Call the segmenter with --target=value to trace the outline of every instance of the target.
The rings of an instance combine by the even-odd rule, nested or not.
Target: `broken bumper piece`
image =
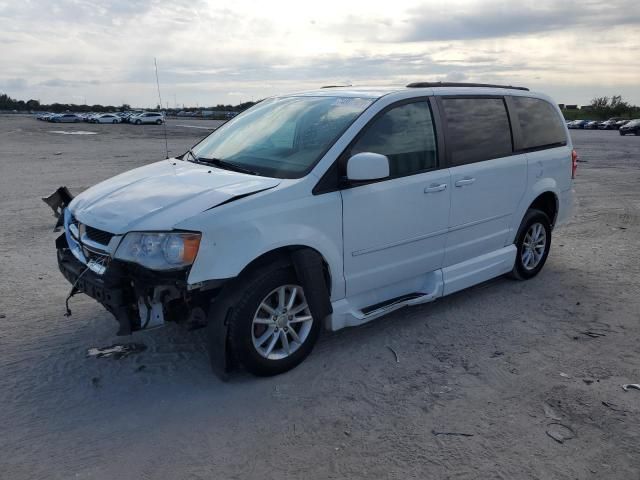
[[[210,295],[216,292],[209,289],[205,294],[198,290],[188,290],[186,280],[188,271],[156,272],[129,263],[111,260],[102,275],[91,270],[74,256],[68,246],[65,234],[56,239],[58,265],[61,272],[73,287],[72,293],[83,293],[96,300],[113,314],[119,325],[117,335],[128,335],[134,331],[163,325],[166,320],[180,321],[190,319],[196,309],[204,307],[210,299]]]

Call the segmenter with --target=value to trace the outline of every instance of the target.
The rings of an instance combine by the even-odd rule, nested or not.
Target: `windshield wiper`
[[[196,159],[200,163],[205,163],[213,165],[219,168],[248,174],[253,175],[260,175],[258,172],[248,169],[231,162],[224,160],[216,158],[205,158],[201,157]]]

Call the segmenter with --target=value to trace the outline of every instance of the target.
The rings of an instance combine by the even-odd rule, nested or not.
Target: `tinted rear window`
[[[512,154],[512,141],[509,120],[504,100],[500,98],[446,98],[442,100],[447,132],[447,144],[450,154],[450,162],[454,166],[502,157]]]
[[[552,105],[542,99],[523,97],[512,97],[513,102],[522,134],[522,144],[519,148],[526,149],[557,145],[562,145],[566,144],[566,137],[563,122]]]

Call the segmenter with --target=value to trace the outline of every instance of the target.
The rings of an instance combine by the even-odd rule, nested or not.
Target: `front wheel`
[[[229,345],[232,354],[249,372],[259,376],[271,376],[286,372],[299,364],[311,353],[320,332],[321,322],[312,316],[303,290],[291,266],[258,271],[245,283],[229,323]]]
[[[140,120],[136,120],[135,123],[137,125],[141,125],[142,122]]]
[[[551,241],[551,223],[547,215],[542,211],[535,209],[529,209],[526,213],[522,221],[516,240],[517,253],[515,263],[511,275],[518,280],[524,280],[529,279],[537,275],[541,270],[545,263],[549,253]]]
[[[162,123],[162,121],[161,120],[157,120],[156,123],[157,125],[161,125]]]

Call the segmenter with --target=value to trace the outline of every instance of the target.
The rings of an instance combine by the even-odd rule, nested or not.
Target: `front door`
[[[442,268],[449,216],[451,183],[448,169],[439,169],[436,140],[430,107],[428,101],[416,101],[389,107],[371,121],[346,153],[345,158],[360,152],[371,152],[386,155],[389,159],[390,177],[384,180],[343,189],[344,271],[347,295],[351,296],[418,276]]]

